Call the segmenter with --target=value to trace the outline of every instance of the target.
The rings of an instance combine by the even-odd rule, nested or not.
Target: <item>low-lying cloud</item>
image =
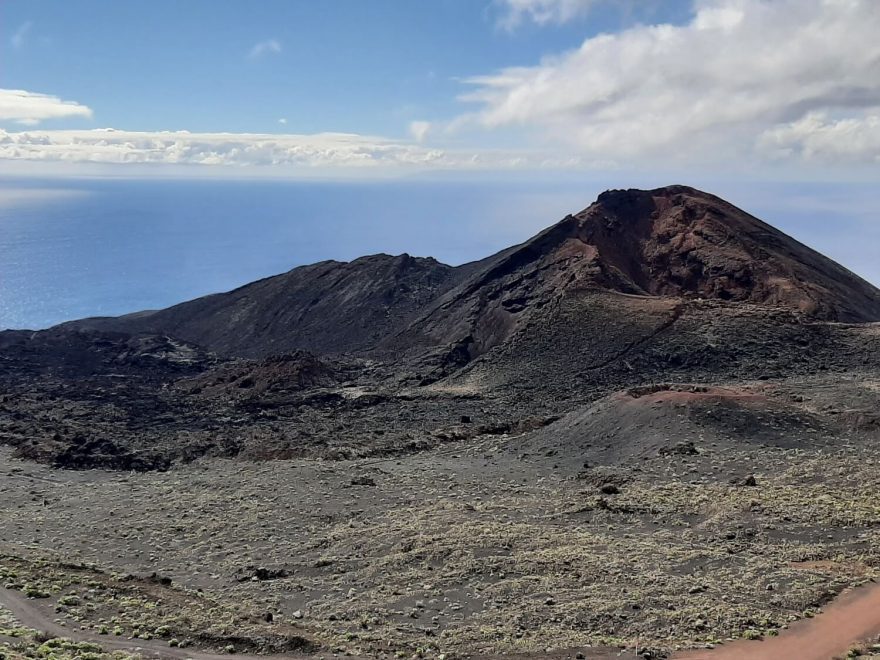
[[[812,113],[799,120],[778,126],[763,133],[759,140],[759,148],[770,158],[785,159],[797,157],[805,161],[815,161],[828,163],[841,162],[847,163],[856,162],[880,164],[880,114],[866,115],[861,117],[834,120],[822,113]]]
[[[341,169],[346,168],[383,170],[556,168],[582,165],[579,161],[560,159],[536,152],[517,152],[506,150],[444,150],[402,141],[353,134],[325,133],[308,135],[166,132],[139,132],[108,129],[89,130],[33,130],[18,132],[0,131],[0,160],[21,160],[47,162],[122,164],[159,164],[322,169]]]

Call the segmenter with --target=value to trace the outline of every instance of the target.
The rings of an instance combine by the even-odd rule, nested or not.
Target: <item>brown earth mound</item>
[[[753,388],[671,384],[636,387],[614,394],[570,413],[544,429],[512,442],[508,449],[516,452],[553,457],[554,463],[576,465],[582,464],[621,465],[661,456],[695,456],[705,452],[752,445],[786,448],[825,445],[832,434],[829,420],[820,415],[810,413],[793,403]]]
[[[607,291],[638,296],[646,318],[657,312],[651,297],[664,297],[658,305],[670,307],[665,324],[675,323],[685,309],[674,301],[707,299],[739,305],[761,305],[770,316],[774,311],[790,313],[789,323],[797,318],[858,322],[880,319],[880,291],[820,254],[715,196],[680,185],[649,191],[608,191],[583,212],[568,217],[528,241],[471,266],[473,274],[429,306],[413,323],[384,342],[387,347],[442,346],[440,377],[484,354],[520,333],[555,333],[559,313],[587,295]],[[594,319],[587,312],[566,322],[569,327],[596,330]]]

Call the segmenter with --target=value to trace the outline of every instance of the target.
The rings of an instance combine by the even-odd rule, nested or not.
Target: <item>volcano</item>
[[[49,621],[66,616],[73,631],[91,614],[97,631],[142,584],[145,602],[160,602],[162,629],[199,611],[216,612],[220,597],[251,606],[244,629],[224,614],[221,626],[182,639],[229,640],[242,652],[251,622],[265,623],[252,647],[279,656],[313,638],[363,657],[384,657],[391,648],[421,649],[428,637],[458,657],[594,657],[597,646],[615,640],[605,657],[621,657],[621,639],[639,647],[639,657],[666,658],[671,647],[703,647],[709,639],[756,635],[756,621],[773,633],[834,597],[842,584],[861,584],[880,560],[876,550],[880,382],[880,291],[824,256],[715,196],[679,185],[650,191],[614,190],[526,241],[480,261],[454,267],[426,257],[379,255],[344,262],[326,261],[162,310],[70,322],[44,331],[0,331],[0,445],[8,544],[39,553],[38,579],[7,570],[25,590],[39,584],[55,595],[56,578],[43,582],[48,557],[74,557],[54,570],[75,570],[60,601],[47,600]],[[168,607],[202,590],[213,599],[168,619]],[[113,580],[124,575],[108,601],[92,588],[72,601],[68,590]],[[799,580],[795,571],[837,564],[854,572]],[[83,560],[114,569],[92,575]],[[144,608],[131,610],[142,627]],[[289,612],[297,628],[284,629]]]
[[[611,190],[600,195],[597,201],[579,213],[568,216],[531,239],[481,261],[453,268],[426,257],[375,255],[345,263],[330,261],[302,267],[220,294],[204,297],[159,311],[143,312],[117,318],[97,318],[65,324],[70,328],[110,330],[134,334],[166,334],[227,356],[256,358],[297,350],[339,354],[400,354],[448,344],[461,344],[472,358],[503,342],[526,322],[558,306],[561,299],[587,291],[610,292],[660,299],[708,300],[765,305],[820,321],[858,323],[880,320],[880,291],[843,267],[769,225],[713,195],[684,186],[671,186],[654,190]]]

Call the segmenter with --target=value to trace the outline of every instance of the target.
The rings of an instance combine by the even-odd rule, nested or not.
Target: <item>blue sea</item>
[[[609,182],[569,180],[522,180],[512,181],[461,181],[318,182],[126,179],[10,179],[0,182],[0,328],[44,328],[66,320],[159,308],[209,293],[228,290],[254,280],[324,259],[346,260],[378,252],[433,256],[446,263],[458,264],[480,258],[525,239],[566,215],[586,207]],[[729,199],[833,257],[865,277],[880,283],[876,254],[880,254],[880,195],[873,185],[859,188],[728,185]]]
[[[481,258],[533,234],[536,230],[583,206],[597,191],[576,194],[571,187],[549,185],[519,191],[507,184],[430,182],[310,183],[197,180],[109,180],[23,180],[0,183],[0,328],[43,328],[70,319],[159,308],[209,293],[228,290],[257,279],[283,272],[299,265],[327,259],[347,260],[379,252],[432,256],[453,265]]]

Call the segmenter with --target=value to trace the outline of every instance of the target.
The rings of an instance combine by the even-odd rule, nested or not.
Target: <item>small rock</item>
[[[376,482],[373,478],[366,475],[356,477],[352,478],[350,484],[356,486],[376,486]]]

